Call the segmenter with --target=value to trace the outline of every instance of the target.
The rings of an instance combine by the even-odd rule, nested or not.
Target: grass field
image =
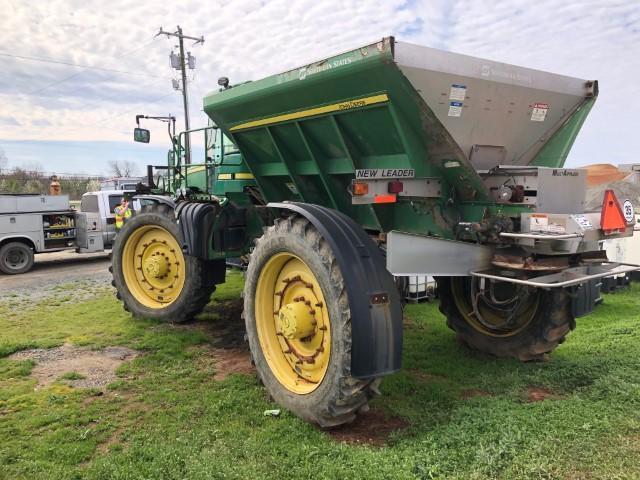
[[[328,434],[284,412],[277,418],[262,415],[266,409],[274,409],[251,371],[221,375],[221,367],[234,369],[235,363],[220,353],[225,339],[239,337],[230,327],[240,323],[238,311],[241,277],[234,275],[216,294],[207,312],[191,325],[178,327],[130,319],[107,287],[94,287],[75,303],[66,286],[56,300],[3,297],[0,304],[0,479],[68,479],[365,478],[640,478],[640,285],[608,297],[594,315],[578,320],[578,328],[547,362],[526,364],[477,356],[456,343],[434,303],[406,307],[404,369],[382,381],[382,396],[372,401],[371,430],[363,423]],[[105,388],[72,387],[86,376],[75,371],[63,372],[55,382],[39,387],[34,372],[36,361],[9,359],[10,354],[24,349],[60,346],[66,344],[96,349],[119,346],[139,351],[139,355],[118,367],[115,379]]]

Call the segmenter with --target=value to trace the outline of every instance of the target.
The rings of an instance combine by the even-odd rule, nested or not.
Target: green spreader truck
[[[226,78],[219,81],[221,88],[204,97],[204,110],[213,123],[205,131],[205,158],[201,164],[184,164],[184,132],[176,137],[164,170],[172,197],[150,194],[140,196],[144,207],[124,225],[113,248],[112,271],[119,298],[134,315],[176,322],[189,320],[207,304],[216,285],[225,281],[225,258],[249,256],[244,289],[244,315],[247,339],[259,378],[276,402],[308,421],[327,427],[351,422],[378,390],[380,378],[402,367],[402,306],[393,275],[433,275],[437,279],[440,308],[459,339],[473,348],[500,357],[535,360],[554,350],[574,327],[578,305],[589,305],[590,281],[638,269],[636,265],[609,262],[599,245],[602,240],[633,235],[633,205],[606,191],[602,211],[585,211],[586,172],[563,167],[570,149],[598,95],[598,83],[436,50],[387,39],[260,80],[230,87]]]

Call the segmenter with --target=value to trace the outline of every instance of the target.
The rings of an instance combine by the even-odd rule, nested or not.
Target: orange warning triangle
[[[606,190],[604,194],[603,206],[601,214],[601,228],[606,233],[624,232],[626,228],[626,221],[619,203],[613,191],[614,190]]]

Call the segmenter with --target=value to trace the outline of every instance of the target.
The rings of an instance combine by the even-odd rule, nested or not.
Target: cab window
[[[98,199],[96,195],[86,195],[81,198],[81,208],[80,206],[82,212],[99,213]]]
[[[114,209],[121,203],[123,196],[121,195],[109,195],[108,200],[109,198],[109,209],[110,213],[114,213]]]
[[[236,152],[239,150],[238,149],[234,143],[232,142],[230,138],[223,134],[222,136],[223,140],[223,144],[225,153],[231,153]]]

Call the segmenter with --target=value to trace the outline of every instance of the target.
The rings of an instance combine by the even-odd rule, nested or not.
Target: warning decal
[[[587,217],[583,215],[572,215],[572,217],[581,228],[581,229],[586,230],[593,229],[593,225]]]
[[[466,96],[466,86],[459,84],[451,84],[449,99],[455,101],[464,101]]]
[[[531,121],[541,122],[545,121],[549,106],[545,103],[535,103],[532,110],[531,117]]]
[[[463,103],[461,102],[457,102],[453,101],[455,102],[450,102],[450,104],[448,114],[449,117],[459,117],[461,116]]]
[[[530,216],[530,231],[546,231],[548,228],[548,219],[547,215],[539,214],[534,214]]]

